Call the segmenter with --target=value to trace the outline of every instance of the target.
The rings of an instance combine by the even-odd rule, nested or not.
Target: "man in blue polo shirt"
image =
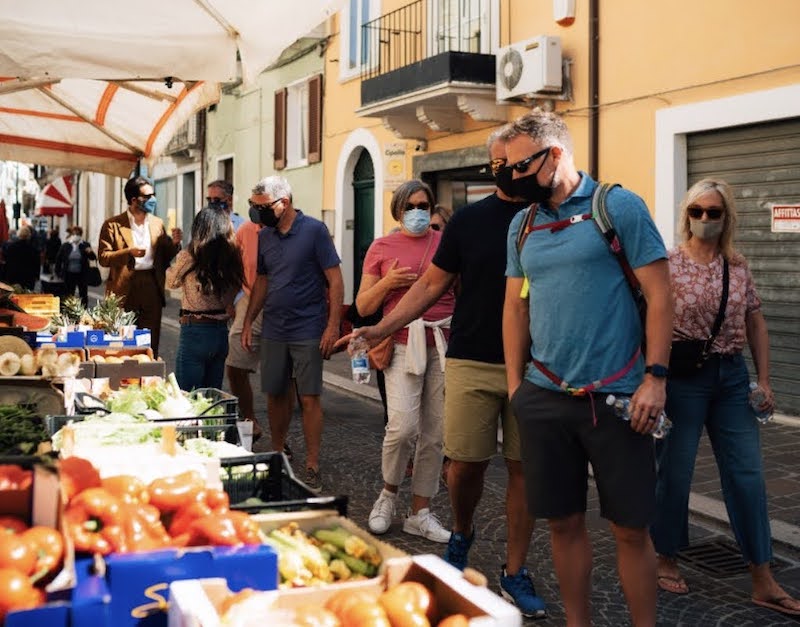
[[[292,191],[287,179],[273,175],[260,181],[253,190],[249,201],[251,209],[257,211],[265,227],[259,232],[257,274],[242,329],[241,342],[244,349],[251,350],[252,322],[263,308],[261,359],[262,391],[267,394],[268,416],[273,450],[283,451],[291,415],[290,380],[296,379],[302,407],[306,457],[305,483],[316,493],[322,490],[319,460],[322,429],[322,412],[320,398],[322,387],[322,360],[328,358],[339,335],[340,314],[343,301],[343,283],[339,259],[326,226],[320,221],[305,215],[292,205]]]
[[[656,624],[656,556],[647,530],[655,511],[655,463],[652,433],[666,397],[666,375],[672,324],[672,303],[665,246],[643,201],[632,192],[615,186],[607,197],[607,210],[647,302],[646,329],[642,329],[633,295],[620,266],[591,217],[592,195],[598,183],[574,167],[571,137],[563,120],[557,114],[535,111],[516,120],[504,133],[514,194],[537,206],[534,220],[518,250],[518,238],[525,214],[519,213],[510,224],[507,241],[507,277],[503,319],[503,337],[509,393],[519,427],[528,507],[534,517],[548,519],[554,563],[568,624],[590,624],[591,548],[585,522],[589,462],[592,466],[603,518],[607,518],[616,541],[618,572],[634,626]],[[632,419],[625,423],[604,403],[608,393],[631,396]],[[647,369],[640,351],[643,330],[647,338]]]

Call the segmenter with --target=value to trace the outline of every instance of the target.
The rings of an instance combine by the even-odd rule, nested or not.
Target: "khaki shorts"
[[[241,345],[241,337],[243,324],[249,301],[249,297],[246,293],[235,305],[235,317],[229,332],[229,344],[228,353],[225,364],[231,367],[252,372],[256,371],[260,363],[260,350],[263,309],[256,317],[251,327],[252,331],[251,336],[252,352],[246,351]]]
[[[496,454],[498,446],[498,423],[502,419],[503,438],[502,451],[505,458],[517,461],[521,459],[518,423],[509,404],[505,366],[470,360],[448,358],[445,364],[444,454],[451,459],[468,462],[488,460]]]

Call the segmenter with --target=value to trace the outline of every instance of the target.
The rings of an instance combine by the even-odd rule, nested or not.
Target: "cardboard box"
[[[81,561],[78,568],[78,584],[73,594],[72,609],[72,627],[121,627],[140,626],[155,627],[167,625],[168,591],[170,583],[180,580],[223,576],[235,592],[246,587],[264,591],[274,590],[277,586],[277,556],[271,548],[265,545],[235,547],[209,547],[181,550],[175,549],[108,556],[105,560],[105,574],[92,574],[91,560]]]
[[[82,331],[69,331],[65,333],[53,334],[41,332],[36,334],[36,342],[38,347],[46,347],[48,346],[60,348],[83,348],[85,343],[85,333]]]
[[[149,329],[136,329],[130,335],[126,334],[122,335],[112,335],[101,330],[93,330],[86,333],[86,346],[134,347],[149,346],[151,342],[151,333]]]
[[[74,549],[70,539],[65,537],[65,556],[62,570],[46,587],[47,603],[39,608],[8,613],[4,623],[5,627],[39,627],[43,625],[58,627],[69,627],[70,606],[69,601],[70,591],[76,581]],[[10,502],[3,498],[0,514],[14,514],[22,517],[32,525],[41,525],[59,529],[63,512],[61,493],[57,475],[54,471],[39,464],[32,464],[33,473],[32,496],[30,500],[30,508],[26,514],[9,511]]]
[[[97,355],[106,358],[110,356],[123,358],[123,363],[115,363],[95,362],[94,378],[108,378],[111,389],[116,390],[129,385],[139,385],[143,376],[155,376],[166,377],[166,365],[163,361],[139,362],[131,356],[138,354],[146,354],[151,360],[153,356],[152,348],[146,347],[129,347],[113,348],[107,347],[99,348],[91,346],[88,350],[90,360]]]
[[[243,622],[237,622],[235,627],[255,627],[265,624],[264,612],[269,608],[285,609],[306,606],[323,606],[331,596],[343,590],[364,591],[378,594],[405,581],[421,582],[434,595],[440,618],[455,614],[464,614],[469,620],[470,627],[520,627],[523,619],[517,608],[486,588],[473,585],[465,580],[461,572],[437,556],[423,555],[411,557],[391,558],[386,564],[386,569],[382,577],[318,588],[296,588],[263,593],[253,600],[254,605]],[[178,581],[170,585],[169,627],[220,627],[224,624],[215,607],[215,601],[224,598],[229,592],[227,582],[222,579]]]

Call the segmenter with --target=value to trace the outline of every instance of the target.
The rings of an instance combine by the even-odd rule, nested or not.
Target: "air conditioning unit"
[[[560,93],[562,89],[562,65],[561,42],[559,37],[542,35],[528,40],[518,42],[498,50],[496,54],[496,93],[498,102],[530,95],[545,93]]]

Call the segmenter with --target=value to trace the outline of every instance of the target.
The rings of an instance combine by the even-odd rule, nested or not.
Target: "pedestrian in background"
[[[32,239],[32,227],[24,226],[19,229],[16,239],[10,240],[5,250],[5,282],[13,285],[17,284],[29,291],[33,291],[40,275],[40,255]]]
[[[83,232],[82,227],[75,225],[69,231],[68,241],[61,246],[55,261],[55,274],[64,281],[65,290],[64,297],[73,296],[77,288],[83,306],[88,308],[88,289],[87,276],[89,269],[89,262],[97,259],[95,252],[91,249],[91,245],[82,238]]]
[[[207,195],[206,199],[209,207],[223,211],[228,215],[232,223],[235,232],[248,221],[233,211],[233,203],[234,187],[230,182],[223,180],[215,180],[208,184],[207,189]]]
[[[48,274],[53,273],[54,271],[56,259],[61,248],[62,244],[58,229],[55,228],[50,230],[45,246],[45,259],[43,273]]]
[[[261,223],[265,225],[259,234],[257,273],[242,329],[241,342],[244,350],[252,350],[253,324],[259,312],[263,311],[261,349],[261,370],[262,390],[267,394],[268,416],[273,450],[283,451],[291,417],[293,387],[290,380],[295,377],[302,407],[306,457],[305,484],[314,491],[321,492],[323,485],[319,462],[323,422],[321,402],[322,382],[322,360],[330,357],[339,334],[344,289],[339,258],[327,228],[321,221],[307,216],[293,205],[291,185],[284,177],[272,176],[261,180],[252,191],[249,205],[259,213]]]
[[[525,617],[543,617],[546,613],[545,603],[536,593],[531,574],[525,565],[534,525],[526,506],[519,437],[516,422],[509,402],[502,339],[502,305],[505,291],[506,237],[511,220],[526,205],[512,195],[510,170],[506,166],[506,146],[500,128],[489,136],[487,143],[488,156],[497,187],[495,193],[458,211],[443,232],[442,240],[430,266],[408,291],[390,314],[374,327],[365,327],[355,332],[373,345],[420,316],[458,281],[460,286],[455,305],[445,367],[444,454],[451,459],[447,480],[454,526],[443,559],[462,570],[467,566],[469,552],[475,537],[475,519],[489,462],[498,452],[498,423],[502,421],[504,437],[502,452],[508,475],[506,487],[506,521],[507,543],[499,580],[501,594],[518,607]]]
[[[386,383],[388,419],[382,449],[382,470],[384,486],[370,513],[368,524],[373,533],[382,534],[388,531],[396,513],[399,488],[416,441],[411,485],[412,499],[410,513],[404,520],[403,531],[437,542],[448,543],[451,534],[430,510],[430,500],[437,493],[443,457],[442,444],[445,354],[454,304],[454,294],[450,288],[416,320],[393,334],[394,351],[390,363],[384,371]],[[431,228],[431,214],[434,204],[432,191],[423,181],[411,180],[402,184],[394,191],[391,202],[391,214],[401,227],[400,231],[373,241],[366,255],[356,305],[360,315],[370,315],[382,307],[385,314],[390,313],[412,285],[428,268],[441,239],[441,233]]]
[[[193,219],[190,243],[186,249],[178,253],[174,263],[166,272],[166,286],[171,289],[183,288],[179,316],[181,326],[176,361],[176,377],[182,390],[189,390],[200,388],[221,388],[224,376],[224,364],[228,351],[228,333],[227,320],[233,315],[233,302],[245,279],[240,249],[237,247],[231,222],[227,215],[214,208],[205,207]]]
[[[657,515],[651,531],[658,557],[658,586],[669,592],[682,595],[690,591],[678,568],[676,554],[688,544],[688,509],[690,488],[700,438],[704,427],[711,442],[720,475],[723,495],[732,530],[751,572],[753,602],[785,614],[800,615],[800,602],[794,599],[776,582],[771,571],[771,536],[761,452],[759,424],[749,403],[749,375],[742,352],[747,343],[756,368],[757,382],[765,397],[758,411],[771,412],[775,403],[770,381],[768,332],[761,305],[747,261],[733,246],[737,217],[733,192],[727,182],[709,177],[691,186],[681,203],[679,223],[684,242],[668,253],[674,303],[673,352],[677,352],[675,342],[696,340],[700,344],[709,337],[720,310],[725,315],[706,358],[690,373],[680,372],[676,362],[668,379],[666,412],[674,424],[668,437],[658,443]]]
[[[586,524],[588,464],[592,465],[603,517],[608,519],[616,544],[619,577],[634,625],[656,625],[655,552],[648,532],[655,510],[655,463],[652,433],[665,401],[666,371],[672,316],[666,249],[644,202],[632,192],[616,186],[607,195],[607,210],[649,307],[645,330],[623,270],[591,218],[593,193],[598,184],[574,165],[569,129],[558,114],[535,111],[516,120],[504,133],[514,192],[531,204],[530,212],[519,213],[509,227],[507,243],[507,278],[503,319],[503,334],[509,395],[519,424],[527,501],[532,516],[548,519],[555,568],[568,625],[590,625],[592,550]],[[631,395],[631,422],[622,421],[603,401],[607,393]],[[642,334],[646,331],[648,370],[641,355]],[[527,277],[530,292],[523,291]],[[529,236],[518,241],[521,231]]]
[[[165,277],[166,269],[181,247],[182,231],[176,227],[168,237],[162,220],[154,214],[157,202],[152,184],[145,177],[134,177],[126,182],[124,189],[128,210],[105,221],[100,230],[98,256],[100,265],[110,269],[106,285],[106,294],[113,293],[122,297],[125,309],[137,313],[137,327],[151,330],[151,345],[154,355],[158,355],[162,312],[166,304],[165,289]]]
[[[452,217],[453,213],[451,208],[437,203],[431,213],[431,229],[442,232]]]

